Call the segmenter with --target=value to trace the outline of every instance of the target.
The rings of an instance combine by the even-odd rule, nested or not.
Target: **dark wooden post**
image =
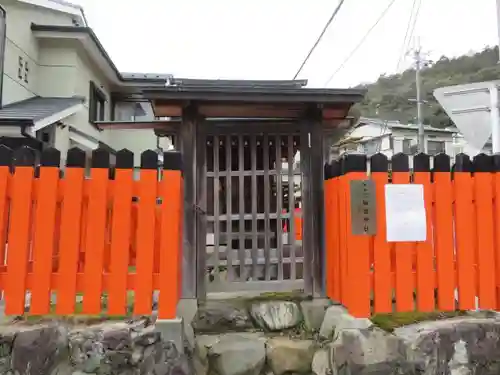
[[[184,163],[184,213],[183,236],[183,275],[182,298],[197,298],[197,277],[196,266],[197,262],[196,253],[196,209],[197,165],[196,153],[197,147],[197,116],[195,107],[189,106],[183,110],[182,120],[182,124],[179,130],[180,145]]]
[[[301,168],[303,175],[303,200],[304,204],[303,213],[303,222],[304,237],[303,241],[304,253],[304,272],[305,292],[314,295],[323,295],[324,291],[323,271],[324,255],[322,250],[323,238],[323,167],[323,148],[321,114],[321,110],[317,108],[310,108],[302,120],[301,131],[301,142],[302,146],[301,155]]]
[[[204,119],[194,108],[191,115],[195,126],[192,134],[187,135],[193,137],[196,133],[196,138],[195,145],[196,149],[195,170],[195,182],[196,186],[195,191],[195,222],[196,228],[195,241],[196,239],[194,250],[196,263],[192,264],[191,272],[195,272],[196,290],[196,295],[198,299],[204,300],[206,296],[206,240],[207,226],[206,222],[207,200],[206,156],[207,154],[206,150],[207,146],[206,139],[206,124]]]

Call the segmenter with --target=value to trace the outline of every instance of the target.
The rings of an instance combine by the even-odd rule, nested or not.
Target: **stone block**
[[[203,305],[199,306],[196,314],[191,323],[195,333],[219,333],[235,331],[244,331],[253,328],[253,325],[245,306],[233,302],[223,301],[206,301]]]
[[[68,336],[68,330],[64,327],[52,324],[48,326],[36,327],[25,327],[25,329],[18,331],[13,342],[11,357],[11,367],[14,373],[37,375],[44,375],[48,374],[55,369],[62,358],[67,358],[68,354],[67,340]]]
[[[222,337],[208,349],[209,373],[215,373],[219,375],[259,375],[263,369],[266,359],[265,340],[258,338],[251,338],[247,336],[239,335],[227,335]]]
[[[184,342],[185,337],[182,317],[177,319],[158,319],[155,324],[155,331],[160,333],[161,340],[164,342],[173,342],[179,352],[184,353]]]
[[[349,314],[347,310],[341,306],[335,305],[329,307],[326,311],[324,318],[319,331],[319,336],[323,339],[332,340],[337,333],[344,329],[358,329],[362,330],[371,328],[373,324],[369,319],[361,318],[356,318]]]
[[[312,300],[301,301],[300,305],[304,319],[305,327],[310,331],[318,331],[322,324],[327,308],[331,305],[331,301],[327,299],[323,298],[316,298]]]
[[[278,337],[269,339],[266,346],[267,362],[274,375],[297,374],[311,374],[312,363],[316,345],[313,340],[295,340],[284,337]]]
[[[303,318],[299,307],[296,302],[288,301],[270,301],[266,302],[256,302],[251,305],[250,310],[251,316],[260,328],[270,331],[278,331],[295,327],[301,323]]]
[[[500,373],[500,321],[493,318],[458,317],[451,319],[423,322],[395,329],[394,334],[406,342],[408,359],[421,374],[428,375],[439,373],[464,374],[469,373],[491,375]]]
[[[331,375],[331,364],[329,358],[329,349],[327,346],[326,348],[322,348],[316,351],[313,357],[313,360],[311,365],[312,373],[315,375]]]
[[[403,374],[408,375],[415,374],[413,366],[406,360],[406,347],[402,339],[374,327],[368,330],[353,329],[344,329],[336,334],[336,338],[333,343],[329,346],[329,361],[333,374],[344,373],[348,373],[354,375],[361,374],[382,375],[390,375]]]

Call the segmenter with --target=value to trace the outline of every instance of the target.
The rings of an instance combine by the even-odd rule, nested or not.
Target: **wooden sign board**
[[[357,235],[375,235],[377,231],[376,212],[376,202],[375,185],[372,180],[352,180],[350,183],[350,194],[351,200],[350,204],[351,208],[351,222],[352,234]]]

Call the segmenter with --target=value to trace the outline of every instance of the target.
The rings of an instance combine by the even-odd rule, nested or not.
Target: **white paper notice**
[[[386,217],[387,239],[388,242],[406,242],[425,241],[427,237],[426,228],[426,217],[423,185],[413,184],[387,184],[385,188]]]

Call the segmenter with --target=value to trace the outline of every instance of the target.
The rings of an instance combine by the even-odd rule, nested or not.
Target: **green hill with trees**
[[[483,51],[450,59],[444,56],[437,61],[429,63],[422,71],[422,98],[428,102],[423,105],[424,123],[438,127],[445,127],[453,124],[434,97],[433,92],[435,88],[452,85],[500,79],[500,64],[498,64],[498,47],[491,48],[487,47]],[[363,102],[353,108],[353,116],[375,117],[387,120],[398,120],[403,123],[415,122],[416,110],[416,104],[410,101],[416,99],[415,71],[412,67],[401,74],[381,76],[376,82],[369,84],[356,86],[367,90],[367,94]]]

